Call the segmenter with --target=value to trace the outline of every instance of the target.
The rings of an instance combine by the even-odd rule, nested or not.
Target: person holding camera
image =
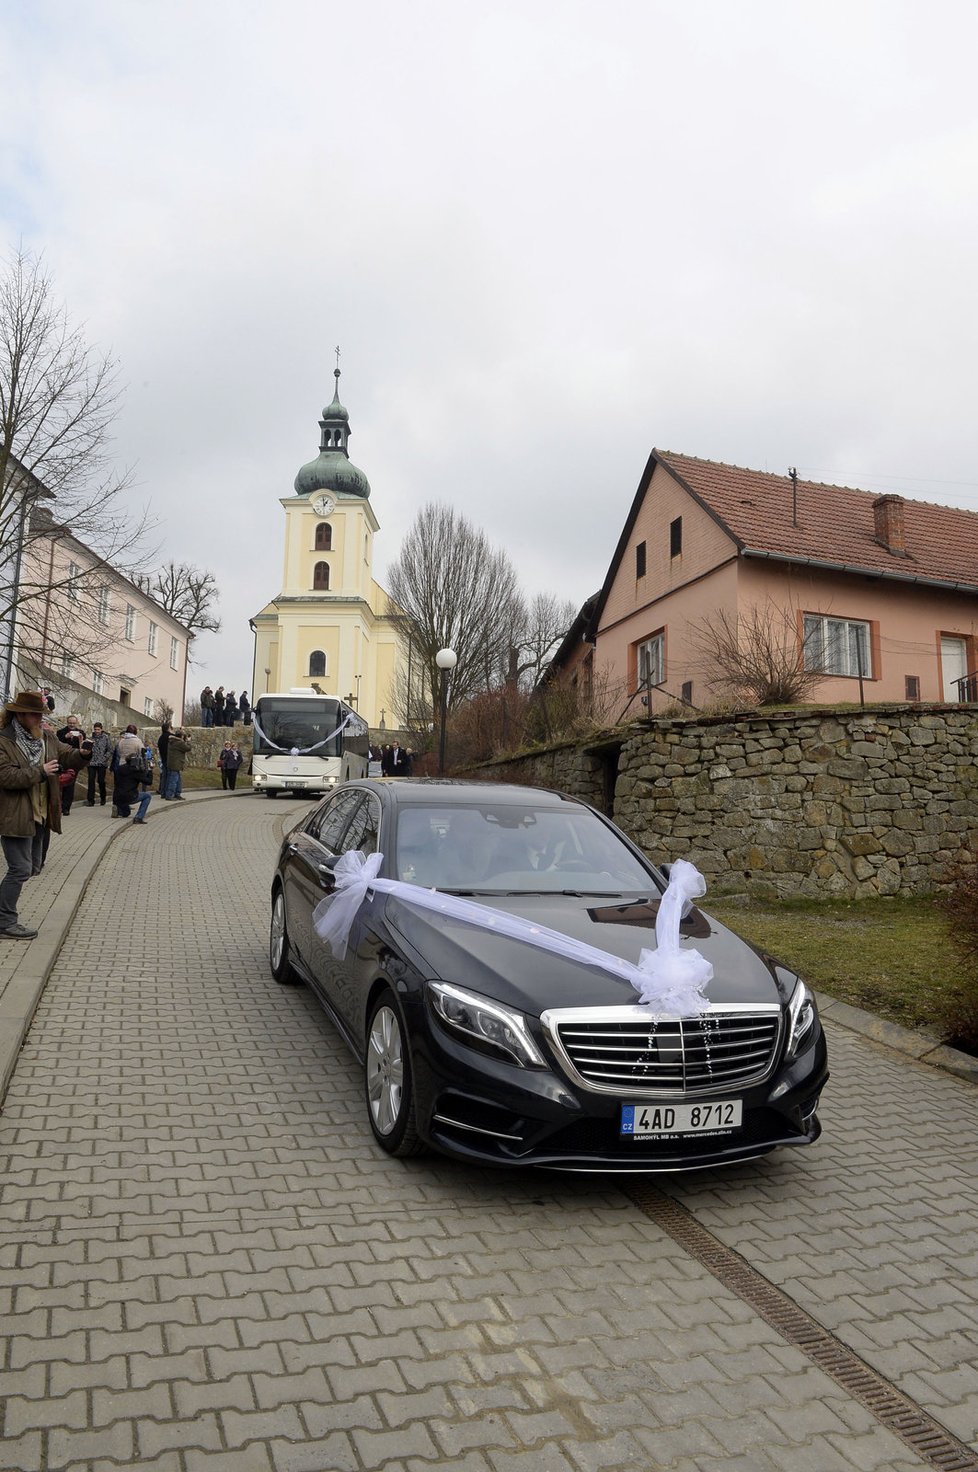
[[[62,769],[77,772],[88,762],[89,753],[60,741],[54,733],[42,726],[48,707],[40,692],[21,692],[4,706],[0,723],[0,843],[8,869],[0,885],[0,938],[33,939],[38,931],[18,922],[18,903],[24,882],[42,869],[46,835],[61,832],[61,806],[59,776]]]
[[[167,782],[164,797],[168,801],[183,800],[182,792],[182,775],[190,745],[185,731],[178,730],[171,733],[167,750]]]

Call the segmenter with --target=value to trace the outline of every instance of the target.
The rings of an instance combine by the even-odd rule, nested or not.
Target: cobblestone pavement
[[[85,896],[37,1012],[0,1119],[0,1308],[4,1330],[1,1466],[26,1472],[97,1472],[133,1468],[183,1472],[332,1472],[337,1469],[581,1472],[599,1469],[673,1469],[677,1472],[912,1472],[926,1463],[641,1212],[611,1181],[591,1177],[479,1172],[433,1157],[394,1162],[374,1149],[363,1116],[356,1068],[306,991],[276,987],[265,965],[268,882],[282,817],[303,807],[249,799],[189,805],[113,842]],[[708,1227],[962,1439],[974,1445],[978,1423],[978,1229],[976,1225],[978,1092],[971,1086],[833,1028],[833,1078],[824,1106],[825,1137],[816,1147],[729,1170],[659,1180]]]

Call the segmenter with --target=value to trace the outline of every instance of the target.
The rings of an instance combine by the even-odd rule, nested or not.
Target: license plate
[[[670,1136],[694,1134],[725,1133],[739,1127],[742,1122],[742,1101],[738,1099],[695,1104],[646,1104],[622,1105],[620,1134],[634,1136]]]

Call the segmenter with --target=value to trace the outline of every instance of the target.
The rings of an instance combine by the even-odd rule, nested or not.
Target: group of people
[[[372,764],[379,763],[381,776],[406,777],[412,775],[413,757],[412,752],[395,741],[395,743],[369,747],[369,760]]]
[[[201,723],[202,727],[223,726],[232,726],[239,721],[247,725],[251,723],[251,705],[245,690],[237,697],[232,689],[225,692],[223,685],[214,690],[208,684],[200,693]]]

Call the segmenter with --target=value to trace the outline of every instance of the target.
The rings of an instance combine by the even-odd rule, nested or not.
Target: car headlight
[[[788,1039],[785,1057],[786,1062],[797,1055],[806,1037],[813,1029],[817,1013],[814,1000],[805,984],[799,979],[788,1005],[789,1023]]]
[[[470,1046],[496,1057],[500,1057],[524,1067],[547,1067],[529,1032],[523,1015],[500,1004],[451,984],[442,982],[428,982],[428,990],[435,1013],[446,1029]]]

